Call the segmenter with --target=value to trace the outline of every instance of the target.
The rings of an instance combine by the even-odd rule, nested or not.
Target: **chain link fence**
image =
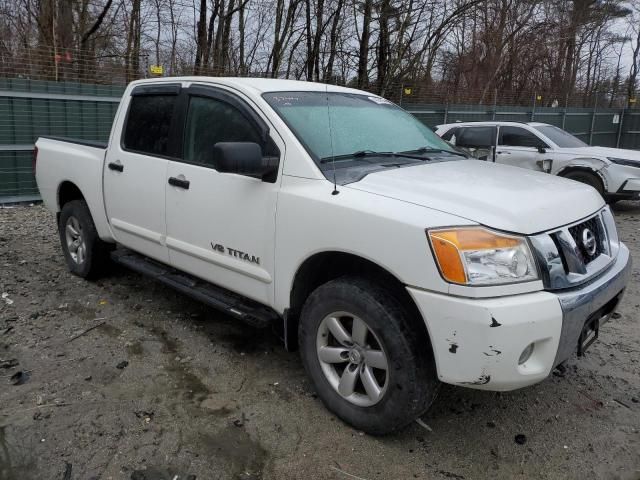
[[[35,140],[42,135],[65,136],[88,140],[107,141],[113,119],[126,84],[135,79],[162,75],[160,66],[150,65],[146,56],[134,61],[117,54],[97,56],[88,52],[68,51],[61,52],[46,48],[25,50],[22,54],[9,55],[0,51],[0,203],[37,200],[39,196],[32,169],[32,151]],[[538,121],[556,125],[574,134],[590,145],[640,149],[640,108],[629,98],[619,92],[574,92],[570,95],[551,92],[530,92],[456,88],[432,82],[405,81],[379,85],[372,81],[362,88],[382,95],[405,108],[430,127],[445,123],[492,120],[517,121]],[[296,78],[296,72],[282,72],[276,75],[259,72],[244,72],[246,76]],[[194,67],[186,65],[172,70],[177,75],[194,75]],[[221,72],[214,69],[200,68],[199,75],[217,76],[236,72]],[[343,82],[335,77],[333,83],[356,87],[358,82]]]

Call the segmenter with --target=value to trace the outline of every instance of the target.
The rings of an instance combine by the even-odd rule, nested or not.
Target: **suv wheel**
[[[74,274],[84,278],[94,278],[103,273],[107,264],[110,245],[100,240],[87,205],[84,200],[75,200],[67,203],[63,206],[59,218],[59,234],[63,251],[69,270]]]
[[[343,420],[356,428],[372,434],[385,434],[401,429],[427,410],[436,397],[439,387],[429,340],[422,335],[423,331],[408,314],[399,301],[385,289],[370,281],[356,277],[343,277],[324,284],[312,293],[303,308],[299,328],[299,343],[304,366],[325,406]]]
[[[599,177],[594,174],[590,173],[586,171],[577,170],[575,171],[571,171],[565,175],[563,175],[565,178],[570,179],[592,186],[600,195],[604,197],[604,187],[602,182]]]

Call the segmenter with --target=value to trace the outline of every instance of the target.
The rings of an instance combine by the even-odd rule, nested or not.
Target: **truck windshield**
[[[577,148],[588,147],[588,145],[569,133],[555,126],[549,125],[543,125],[541,126],[534,126],[534,128],[543,134],[560,148]]]
[[[381,161],[388,161],[389,154],[397,152],[414,152],[427,154],[431,151],[455,155],[450,146],[412,115],[383,98],[371,95],[316,91],[318,92],[279,92],[267,93],[262,96],[285,122],[305,147],[317,163],[327,159],[343,160],[347,161],[352,157],[364,159],[366,152],[367,161],[371,162],[376,157],[375,152],[383,152],[379,157]]]

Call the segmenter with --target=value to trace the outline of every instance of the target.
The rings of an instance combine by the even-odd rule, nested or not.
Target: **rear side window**
[[[446,141],[451,141],[451,140],[454,135],[457,136],[457,131],[458,133],[459,128],[452,128],[442,135],[441,138]]]
[[[124,134],[124,145],[125,149],[153,155],[168,155],[169,133],[174,110],[177,100],[177,95],[159,95],[150,95],[132,96]]]
[[[474,148],[487,148],[493,146],[495,142],[494,140],[495,136],[495,128],[491,126],[481,126],[477,127],[469,127],[459,128],[456,134],[456,145],[461,147]]]
[[[532,147],[545,146],[543,142],[534,134],[520,127],[506,126],[501,126],[500,129],[499,140],[499,144],[505,146],[528,147]]]

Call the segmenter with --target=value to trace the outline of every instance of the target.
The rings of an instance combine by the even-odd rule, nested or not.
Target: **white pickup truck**
[[[70,270],[81,277],[97,276],[110,258],[254,325],[275,325],[289,350],[298,346],[307,372],[323,404],[346,422],[371,434],[385,434],[405,426],[430,408],[441,382],[484,390],[512,390],[541,381],[575,352],[582,354],[619,303],[630,275],[631,262],[628,248],[619,241],[612,213],[594,189],[580,183],[523,169],[465,159],[411,115],[381,97],[352,89],[286,80],[189,77],[136,81],[126,89],[107,145],[41,136],[36,145],[36,178],[45,205],[57,214],[61,244]]]

